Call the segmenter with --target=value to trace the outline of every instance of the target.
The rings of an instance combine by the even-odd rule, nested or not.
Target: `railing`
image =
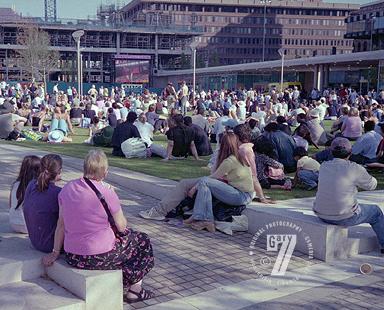
[[[58,19],[54,21],[46,21],[41,18],[29,18],[24,20],[16,22],[18,23],[22,22],[29,23],[33,23],[41,27],[50,27],[55,26],[60,27],[67,27],[79,29],[90,30],[127,30],[127,29],[135,31],[149,31],[153,32],[170,31],[177,33],[189,33],[193,32],[198,33],[203,33],[203,27],[199,26],[191,25],[187,26],[183,25],[176,25],[172,24],[166,25],[149,25],[145,23],[136,23],[123,21],[121,22],[110,22],[106,20],[90,19]]]

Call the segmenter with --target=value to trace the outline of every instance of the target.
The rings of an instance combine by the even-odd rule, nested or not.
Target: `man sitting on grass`
[[[377,205],[363,204],[358,203],[356,197],[359,188],[365,190],[374,190],[377,185],[377,180],[368,173],[365,168],[349,160],[352,150],[352,146],[348,139],[339,137],[333,140],[331,145],[331,149],[334,159],[330,161],[325,162],[320,166],[319,175],[318,189],[313,209],[316,215],[324,222],[335,225],[348,226],[353,226],[365,223],[369,223],[377,235],[381,248],[381,253],[384,253],[384,216],[382,211]]]
[[[294,184],[295,186],[299,182],[303,184],[306,190],[313,190],[317,187],[320,164],[316,160],[312,158],[308,157],[308,153],[304,147],[297,147],[294,151],[294,158],[297,162],[297,169],[295,177]]]

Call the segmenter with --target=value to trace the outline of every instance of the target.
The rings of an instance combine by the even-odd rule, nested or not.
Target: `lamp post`
[[[373,35],[374,25],[376,18],[375,16],[371,16],[371,26],[370,41],[370,51],[373,51]]]
[[[194,103],[195,97],[196,79],[196,47],[198,46],[199,42],[195,40],[190,44],[191,51],[192,49],[193,65],[193,95],[192,97],[193,101],[193,105]]]
[[[265,59],[265,47],[266,29],[266,10],[267,4],[269,4],[273,1],[269,0],[260,0],[260,3],[264,5],[263,24],[263,34],[262,51],[262,60],[264,63]]]
[[[283,88],[284,72],[284,62],[285,50],[281,48],[278,51],[278,52],[281,57],[281,72],[280,87],[280,91],[283,92]]]
[[[77,71],[78,89],[79,97],[80,99],[82,95],[81,90],[81,79],[82,81],[81,72],[81,64],[80,47],[80,43],[81,37],[86,33],[82,30],[80,30],[73,32],[72,35],[73,38],[77,44]]]

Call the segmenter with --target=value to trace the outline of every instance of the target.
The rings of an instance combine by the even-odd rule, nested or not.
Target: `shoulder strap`
[[[108,207],[108,205],[103,195],[89,179],[84,177],[84,179],[88,186],[93,190],[100,201],[108,217],[108,219],[111,225],[114,225],[114,221],[111,213]]]

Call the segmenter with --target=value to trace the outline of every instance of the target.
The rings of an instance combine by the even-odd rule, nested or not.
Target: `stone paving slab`
[[[158,200],[131,190],[125,182],[112,182],[118,180],[111,168],[108,180],[116,189],[122,203],[124,212],[127,217],[129,225],[135,229],[148,233],[152,240],[155,257],[155,267],[145,279],[144,284],[156,292],[156,298],[147,301],[125,306],[126,309],[138,309],[152,306],[151,309],[199,309],[191,304],[185,302],[185,298],[199,298],[202,294],[213,293],[219,288],[229,288],[236,285],[246,285],[248,281],[257,280],[257,275],[252,269],[248,252],[252,236],[248,233],[237,233],[233,236],[228,236],[220,233],[196,232],[184,227],[178,221],[164,222],[145,221],[137,216],[138,212],[156,204]],[[7,213],[8,189],[15,177],[22,157],[27,154],[45,154],[36,150],[13,147],[8,150],[0,145],[0,213],[0,217],[4,218]],[[63,181],[67,181],[80,176],[82,163],[80,159],[64,157]],[[295,253],[289,266],[290,272],[308,265],[301,253]],[[265,255],[264,243],[260,241],[254,255],[255,259],[262,259]],[[259,271],[266,275],[271,272],[267,268]],[[321,263],[314,259],[310,264],[315,266]],[[233,309],[224,306],[215,309]],[[132,173],[125,171],[122,175]],[[8,229],[2,227],[0,232]]]

